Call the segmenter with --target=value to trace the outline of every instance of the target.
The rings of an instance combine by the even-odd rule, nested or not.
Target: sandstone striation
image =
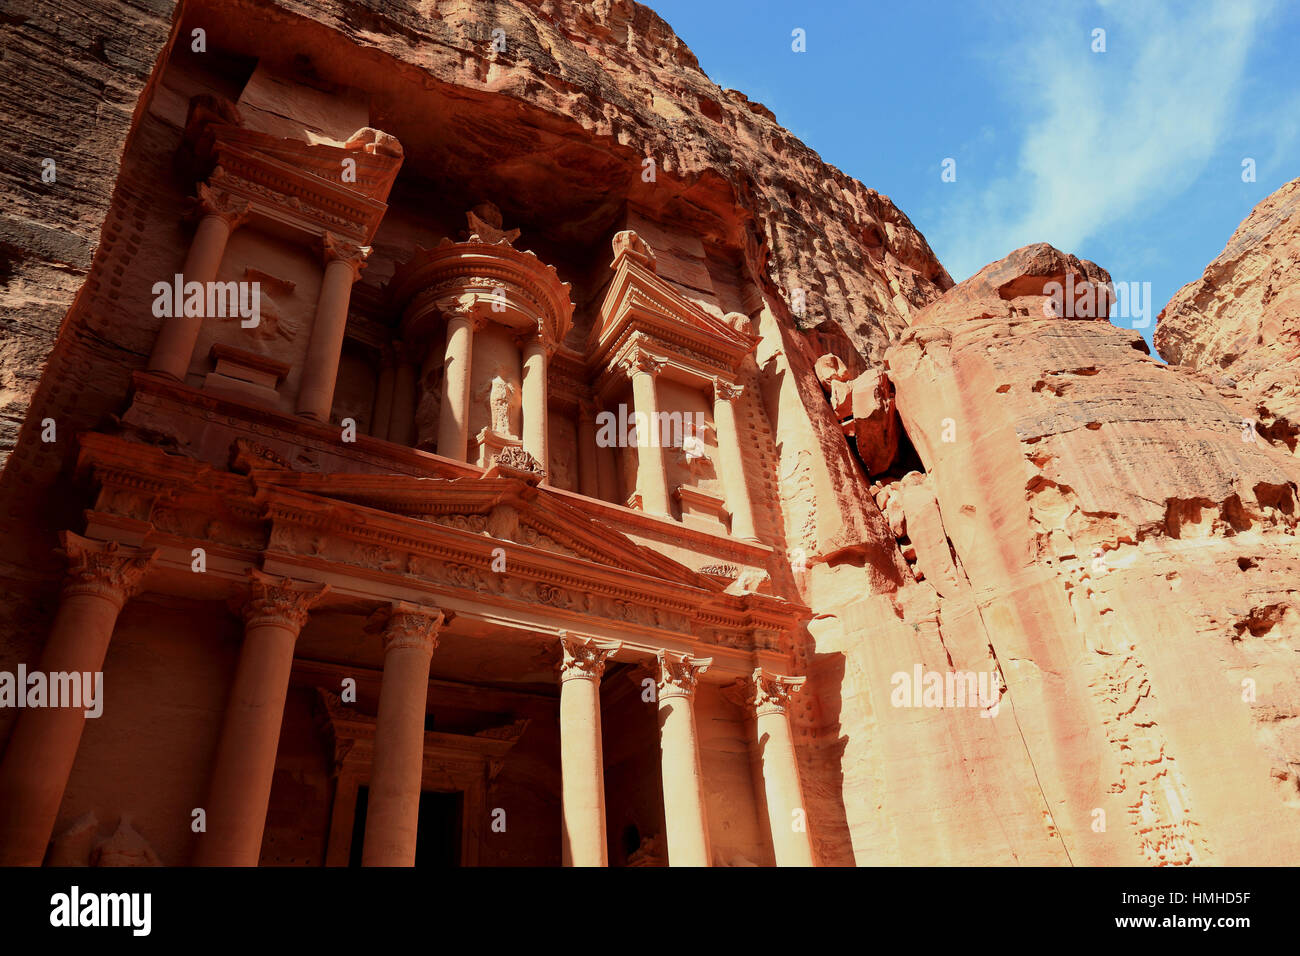
[[[825,164],[760,105],[711,83],[662,18],[629,0],[393,4],[384,0],[197,0],[128,14],[86,44],[103,96],[59,86],[49,108],[101,154],[79,200],[20,183],[21,213],[0,220],[9,300],[21,319],[1,345],[21,436],[0,477],[0,671],[54,653],[104,669],[111,707],[95,722],[0,712],[0,859],[71,864],[410,862],[425,792],[464,795],[455,863],[1108,865],[1287,864],[1300,851],[1300,616],[1292,253],[1295,183],[1260,206],[1198,288],[1171,302],[1157,335],[1173,365],[1104,320],[1111,279],[1102,267],[1041,244],[1021,248],[955,287],[919,233],[888,199]],[[261,319],[251,328],[224,314],[192,327],[153,310],[153,284],[202,267],[210,279],[257,281]],[[598,443],[597,410],[685,415],[692,444]],[[50,18],[24,14],[0,25],[24,59],[50,69]],[[508,806],[510,831],[488,837],[480,821]],[[211,809],[210,838],[189,828],[195,806]],[[19,129],[38,129],[30,98],[15,107]],[[62,230],[78,248],[66,254],[40,244]],[[340,679],[356,675],[356,700],[339,699]]]

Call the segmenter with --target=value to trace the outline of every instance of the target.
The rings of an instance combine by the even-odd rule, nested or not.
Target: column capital
[[[657,696],[659,700],[672,697],[693,697],[698,679],[713,663],[713,658],[698,658],[685,654],[661,650],[656,653],[657,665]]]
[[[442,300],[437,303],[438,310],[449,325],[453,322],[461,322],[469,326],[473,332],[477,332],[486,326],[490,321],[490,316],[482,310],[482,301],[471,294],[456,296],[446,300]]]
[[[658,358],[639,349],[630,356],[622,361],[622,365],[627,374],[632,377],[641,372],[649,374],[652,378],[656,378],[667,364],[666,360]]]
[[[191,200],[190,217],[196,219],[214,217],[222,219],[232,231],[247,220],[251,210],[250,202],[238,199],[228,192],[205,183],[199,183],[196,188],[196,196]]]
[[[447,619],[442,610],[436,607],[398,601],[392,603],[387,610],[387,620],[383,634],[384,652],[396,649],[413,648],[432,652],[437,646],[439,632]]]
[[[712,379],[715,401],[733,402],[743,394],[744,386],[733,381],[716,377]]]
[[[770,714],[786,714],[792,694],[800,690],[806,682],[806,677],[801,677],[773,674],[758,666],[748,678],[737,679],[724,693],[727,698],[755,717]]]
[[[622,649],[622,641],[608,642],[589,637],[584,637],[560,630],[559,635],[561,652],[560,673],[561,682],[573,679],[583,679],[599,681],[603,673],[607,658]]]
[[[93,595],[112,601],[119,609],[131,597],[137,593],[156,555],[156,549],[139,549],[123,547],[117,542],[99,542],[65,530],[59,536],[63,546],[56,551],[69,562],[63,589],[64,598],[75,595]]]
[[[352,270],[352,282],[358,280],[373,247],[360,245],[345,239],[327,230],[321,237],[321,249],[324,266],[336,262],[342,262]]]
[[[311,609],[329,589],[328,585],[294,580],[288,577],[278,578],[256,569],[249,569],[250,596],[242,605],[240,612],[247,628],[265,624],[280,625],[291,629],[297,634],[305,624]]]

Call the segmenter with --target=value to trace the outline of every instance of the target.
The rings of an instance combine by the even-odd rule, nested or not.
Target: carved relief
[[[60,536],[63,545],[58,551],[69,563],[62,596],[93,595],[112,601],[119,607],[139,591],[146,574],[156,555],[156,550],[125,548],[116,542],[103,543],[88,539],[69,531],[63,531]]]
[[[277,578],[256,569],[250,569],[250,598],[242,604],[241,612],[247,629],[268,624],[289,628],[296,633],[306,624],[310,610],[329,590],[328,585],[297,581],[287,577]]]
[[[603,674],[606,660],[622,648],[622,641],[609,642],[571,634],[562,630],[559,634],[561,652],[560,669],[560,680],[583,679],[598,681]]]
[[[658,699],[662,700],[669,697],[692,697],[699,677],[712,665],[713,658],[699,658],[684,654],[660,650],[657,654],[657,679]]]

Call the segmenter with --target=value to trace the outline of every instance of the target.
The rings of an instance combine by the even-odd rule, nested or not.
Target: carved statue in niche
[[[688,416],[683,425],[683,442],[675,457],[676,462],[686,468],[696,480],[717,477],[716,470],[711,458],[707,453],[706,438],[712,428],[708,423]]]
[[[508,379],[504,368],[497,366],[490,380],[478,388],[476,400],[488,404],[490,430],[501,437],[518,438],[511,426],[511,421],[520,402],[519,391]]]
[[[429,362],[420,376],[418,387],[419,394],[415,414],[417,440],[416,447],[425,450],[433,450],[436,442],[439,426],[442,386],[445,368],[441,362]]]

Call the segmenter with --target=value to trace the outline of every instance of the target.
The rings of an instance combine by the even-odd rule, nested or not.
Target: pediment
[[[425,522],[454,533],[497,540],[508,546],[523,547],[597,565],[604,569],[641,575],[711,592],[724,590],[720,583],[642,545],[548,491],[517,478],[501,477],[467,478],[425,478],[399,475],[319,474],[255,468],[249,473],[259,487],[289,490]]]
[[[596,336],[596,353],[602,356],[613,354],[621,342],[634,333],[643,333],[668,344],[683,346],[720,360],[733,369],[755,346],[757,338],[711,315],[683,296],[643,264],[629,256],[622,256],[615,263],[615,274],[600,308],[601,321]]]

